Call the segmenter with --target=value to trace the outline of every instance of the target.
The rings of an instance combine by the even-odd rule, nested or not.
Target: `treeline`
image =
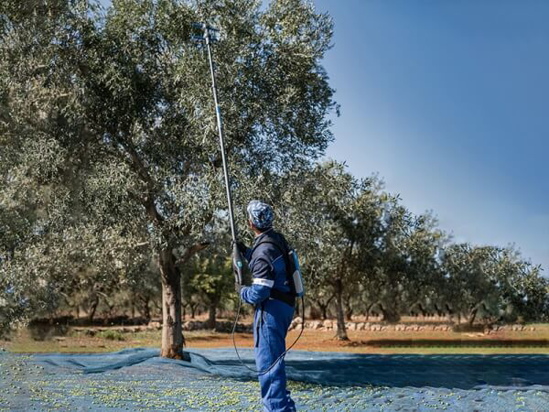
[[[300,255],[307,289],[306,306],[310,315],[322,318],[336,316],[338,323],[338,337],[347,339],[345,324],[354,315],[380,314],[385,322],[398,322],[401,316],[434,314],[460,321],[488,323],[526,321],[546,321],[549,317],[549,281],[543,276],[541,267],[533,265],[512,247],[476,246],[466,243],[452,243],[451,238],[437,227],[436,219],[430,214],[415,215],[408,211],[399,198],[386,192],[379,178],[356,179],[339,163],[331,161],[283,177],[284,183],[272,197],[276,215],[275,227],[287,236]],[[161,314],[161,286],[157,261],[147,242],[120,249],[108,244],[109,233],[101,233],[95,238],[83,233],[63,240],[73,251],[57,262],[57,269],[70,270],[70,266],[80,268],[72,271],[69,280],[50,291],[52,302],[47,311],[37,312],[36,316],[72,315],[76,318],[86,316],[89,323],[99,315],[106,320],[120,315],[139,316],[145,321]],[[214,329],[219,310],[232,311],[235,299],[229,254],[230,242],[225,229],[227,223],[222,216],[207,248],[179,267],[182,278],[182,314],[189,317],[208,312],[208,325]],[[248,243],[252,241],[248,234],[242,233]],[[7,307],[5,294],[2,307]]]

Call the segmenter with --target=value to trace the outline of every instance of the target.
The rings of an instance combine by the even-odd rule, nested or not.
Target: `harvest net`
[[[400,410],[404,409],[425,410],[441,409],[452,410],[546,410],[549,404],[549,355],[379,355],[294,351],[286,356],[286,367],[292,396],[301,410]],[[62,409],[73,410],[260,410],[259,388],[254,375],[239,363],[233,349],[189,349],[191,362],[160,358],[158,349],[136,348],[112,353],[90,354],[38,354],[26,355],[0,352],[0,410]],[[253,350],[241,350],[244,361],[253,367]]]

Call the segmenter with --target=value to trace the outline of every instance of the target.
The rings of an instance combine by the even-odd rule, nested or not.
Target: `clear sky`
[[[351,172],[358,176],[367,176],[376,171],[385,181],[387,191],[401,194],[404,204],[417,214],[430,209],[438,216],[442,228],[453,234],[454,241],[468,241],[478,244],[506,245],[514,242],[528,259],[545,267],[544,275],[549,275],[549,71],[549,2],[542,0],[391,0],[314,0],[318,10],[329,13],[335,21],[334,45],[324,62],[341,107],[341,116],[334,119],[335,143],[328,149],[328,156],[348,163]]]
[[[329,13],[335,21],[334,46],[323,61],[341,107],[341,116],[333,121],[336,140],[328,150],[328,156],[347,163],[351,172],[360,177],[378,173],[385,181],[387,190],[401,195],[404,204],[417,214],[431,209],[439,219],[441,227],[453,235],[454,241],[504,246],[513,243],[534,263],[544,265],[544,275],[549,276],[549,86],[549,0],[314,0],[318,10]],[[111,1],[101,0],[107,6]]]

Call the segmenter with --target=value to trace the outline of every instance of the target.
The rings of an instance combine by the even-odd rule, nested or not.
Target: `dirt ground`
[[[549,354],[549,324],[533,324],[534,330],[522,331],[501,331],[488,335],[477,332],[472,333],[447,331],[383,331],[348,331],[350,341],[338,341],[332,332],[305,330],[301,338],[294,347],[295,350],[352,352],[357,353],[394,354],[406,353],[425,354],[477,354],[528,353]],[[103,330],[90,337],[84,330],[69,327],[63,334],[47,336],[42,340],[24,329],[16,332],[7,340],[0,340],[0,347],[13,352],[35,353],[40,352],[109,352],[134,347],[161,347],[161,331],[120,332],[118,328],[99,328]],[[233,342],[231,334],[211,331],[184,332],[187,349],[202,348],[233,347]],[[240,333],[235,336],[236,346],[244,348],[253,346],[252,334]],[[289,331],[287,342],[288,346],[294,342],[300,331]]]

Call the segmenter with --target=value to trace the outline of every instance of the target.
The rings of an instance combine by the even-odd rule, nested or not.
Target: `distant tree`
[[[379,217],[381,204],[379,192],[381,183],[375,178],[371,178],[358,180],[345,171],[345,166],[332,160],[317,165],[311,170],[300,175],[296,182],[299,186],[299,190],[288,194],[283,209],[286,224],[290,226],[296,234],[296,244],[303,253],[303,268],[307,283],[311,284],[312,294],[319,295],[320,288],[327,288],[321,301],[325,303],[334,295],[337,321],[337,338],[344,340],[348,339],[345,326],[344,297],[347,291],[354,290],[362,277],[368,272],[373,265],[375,252],[375,242],[379,235]],[[320,299],[311,298],[318,303]]]
[[[122,289],[126,297],[125,301],[120,302],[125,308],[130,307],[138,310],[141,316],[145,321],[149,321],[153,317],[154,309],[154,302],[158,300],[161,295],[161,284],[159,274],[159,269],[152,253],[149,249],[143,250],[140,248],[134,252],[140,253],[136,258],[131,266],[129,266],[125,281],[122,285]]]
[[[217,316],[218,311],[234,292],[234,282],[232,274],[232,263],[226,250],[220,253],[213,250],[209,250],[199,257],[195,257],[187,266],[183,271],[183,276],[185,280],[185,285],[189,285],[193,294],[195,299],[202,303],[208,310],[209,315],[207,325],[208,328],[215,329]]]
[[[438,221],[429,213],[412,217],[408,233],[402,239],[401,249],[402,253],[401,258],[405,260],[406,276],[399,282],[402,286],[402,291],[397,298],[387,303],[397,304],[399,314],[406,313],[406,309],[415,302],[421,301],[425,303],[429,302],[439,316],[443,316],[446,310],[445,303],[440,297],[439,291],[444,289],[444,280],[438,257],[444,246],[448,241],[448,237],[437,227]]]
[[[390,322],[398,321],[404,305],[403,298],[408,275],[409,261],[406,255],[407,242],[413,227],[413,216],[400,202],[399,198],[395,196],[384,196],[380,218],[380,232],[375,244],[379,253],[374,266],[365,279],[366,283],[365,287],[370,295],[371,305],[375,305],[381,310],[384,320]]]
[[[322,319],[325,320],[328,318],[328,311],[335,297],[335,293],[331,289],[327,288],[325,284],[318,284],[309,282],[313,284],[308,285],[307,296],[307,300],[315,305],[319,312]]]
[[[548,292],[549,280],[541,276],[541,267],[533,265],[522,257],[519,251],[511,247],[497,249],[493,259],[494,273],[492,280],[500,294],[497,310],[497,320],[504,320],[513,321],[520,318],[526,321],[543,320],[547,314],[549,296]]]
[[[501,302],[501,296],[495,280],[497,271],[494,263],[498,252],[497,248],[489,246],[476,247],[466,243],[449,245],[445,250],[444,257],[442,262],[444,274],[448,281],[447,288],[443,291],[454,308],[462,315],[468,318],[472,326],[480,310],[485,312],[492,311],[497,314],[498,308],[493,306]]]

